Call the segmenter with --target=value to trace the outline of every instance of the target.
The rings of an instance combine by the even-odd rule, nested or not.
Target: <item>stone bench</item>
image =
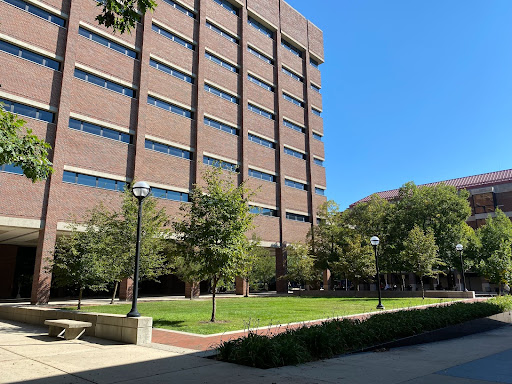
[[[64,319],[57,320],[45,320],[44,324],[49,326],[49,336],[55,337],[59,337],[63,335],[66,340],[78,339],[85,331],[85,328],[88,328],[92,326],[92,323],[88,322],[79,321]]]

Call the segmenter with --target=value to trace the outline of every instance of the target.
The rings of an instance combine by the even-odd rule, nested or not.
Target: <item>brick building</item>
[[[320,65],[323,61],[323,32],[282,0],[160,0],[156,12],[147,14],[131,34],[114,34],[94,21],[100,10],[94,0],[0,0],[0,99],[7,109],[22,116],[38,136],[46,139],[54,149],[51,155],[55,171],[50,180],[33,184],[19,173],[19,169],[7,165],[0,168],[0,297],[13,297],[33,273],[32,303],[43,303],[48,300],[51,277],[45,268],[59,234],[64,232],[72,214],[79,217],[88,209],[102,201],[113,206],[120,205],[119,189],[132,180],[145,180],[153,187],[154,193],[170,215],[175,215],[204,168],[222,160],[225,167],[239,170],[239,181],[246,181],[251,188],[262,188],[250,203],[259,214],[256,219],[257,231],[266,246],[275,248],[277,273],[283,273],[286,263],[281,244],[303,239],[315,219],[316,208],[325,201],[324,192],[326,185],[324,156]],[[281,281],[277,289],[287,290]]]
[[[468,218],[467,223],[475,229],[484,224],[486,217],[494,212],[496,208],[500,208],[507,216],[512,218],[512,169],[499,171],[436,182],[419,185],[422,186],[431,186],[443,183],[447,185],[454,186],[458,189],[466,189],[470,194],[469,201],[472,211],[472,215]],[[387,200],[392,201],[398,198],[399,189],[377,192],[376,194]],[[351,207],[361,202],[370,201],[371,195],[352,204]]]

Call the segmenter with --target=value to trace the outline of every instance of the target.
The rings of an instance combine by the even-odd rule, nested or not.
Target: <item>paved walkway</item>
[[[195,351],[158,344],[143,346],[125,345],[89,337],[79,340],[69,341],[48,337],[46,328],[0,320],[0,383],[35,383],[40,384],[81,383],[131,383],[135,384],[168,383],[227,383],[248,384],[256,383],[297,384],[332,384],[336,383],[365,384],[429,384],[433,383],[450,384],[481,384],[512,383],[512,326],[508,325],[492,331],[452,340],[410,347],[398,348],[385,352],[356,354],[297,366],[263,370],[215,361],[203,357]]]

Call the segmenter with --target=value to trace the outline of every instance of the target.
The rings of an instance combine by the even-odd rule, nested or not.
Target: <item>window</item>
[[[2,0],[5,2],[39,17],[44,19],[61,27],[65,27],[65,21],[64,19],[33,5],[21,0]]]
[[[314,108],[312,108],[312,113],[320,117],[321,117],[321,111],[318,110]]]
[[[207,84],[204,85],[204,90],[215,95],[227,100],[235,104],[238,104],[238,98],[218,89],[211,86]]]
[[[134,143],[133,142],[133,136],[129,134],[121,132],[86,122],[72,118],[69,118],[69,128],[81,131],[114,140],[119,141],[130,144]]]
[[[317,217],[316,220],[316,224],[319,225],[323,222],[324,222],[324,219]]]
[[[85,174],[67,171],[64,171],[63,176],[63,182],[93,187],[98,188],[111,190],[116,191],[124,191],[127,182],[116,180],[95,176],[87,175]]]
[[[17,46],[10,43],[4,41],[0,41],[0,50],[18,57],[20,57],[35,63],[45,66],[54,70],[60,70],[60,62],[53,59],[47,58],[47,57]]]
[[[315,164],[323,167],[323,165],[324,167],[323,160],[316,158],[314,158],[314,162]]]
[[[150,59],[150,65],[155,68],[181,80],[185,81],[189,83],[193,84],[193,78],[190,76],[182,72],[163,64],[154,60],[155,59]]]
[[[148,104],[153,105],[155,106],[177,114],[188,118],[193,118],[193,113],[190,111],[172,104],[162,101],[151,96],[148,96]]]
[[[283,119],[283,125],[294,130],[298,132],[304,133],[305,132],[305,128],[304,128],[289,121],[285,119]]]
[[[238,8],[229,2],[225,0],[212,0],[231,13],[235,15],[238,15]]]
[[[110,90],[124,95],[130,97],[135,98],[135,91],[132,89],[111,81],[75,68],[74,76],[77,78]]]
[[[285,179],[285,185],[289,187],[295,188],[301,190],[307,190],[307,185],[299,182],[294,181],[287,179]]]
[[[223,131],[234,135],[238,135],[238,129],[225,124],[219,122],[209,118],[205,117],[204,120],[204,124],[214,128],[219,129]]]
[[[320,66],[319,62],[318,62],[315,60],[311,58],[310,59],[310,64],[314,67],[318,69],[319,69],[319,64]]]
[[[151,192],[154,197],[164,199],[183,202],[188,202],[189,200],[189,195],[188,193],[169,190],[167,190],[159,188],[151,188]]]
[[[302,58],[302,51],[294,46],[290,43],[283,39],[281,41],[281,45],[286,49],[296,56]]]
[[[266,147],[274,149],[275,147],[275,143],[268,140],[264,139],[260,137],[249,133],[248,136],[248,140]]]
[[[238,165],[220,160],[207,156],[203,156],[203,163],[208,165],[223,168],[221,169],[227,170],[233,172],[237,172],[238,170]]]
[[[322,136],[314,132],[312,134],[313,138],[317,140],[322,141]]]
[[[23,104],[18,103],[9,101],[5,99],[0,99],[0,103],[2,103],[5,111],[24,116],[48,122],[49,123],[53,123],[54,121],[55,114],[51,112],[43,110]]]
[[[226,32],[222,30],[216,26],[211,23],[207,21],[206,22],[206,27],[210,29],[219,34],[228,40],[236,44],[238,44],[238,38],[237,38]]]
[[[84,37],[100,44],[111,49],[121,53],[132,58],[137,58],[137,51],[127,48],[122,45],[108,39],[100,35],[90,31],[82,27],[79,27],[79,34]]]
[[[303,222],[307,222],[309,221],[309,217],[303,215],[286,212],[286,219],[288,219],[294,221]]]
[[[267,63],[271,65],[273,65],[273,60],[265,55],[254,49],[249,46],[248,47],[248,51],[260,59]]]
[[[253,18],[249,16],[248,19],[248,24],[255,28],[266,36],[272,39],[273,37],[273,31],[270,29],[264,26]]]
[[[325,196],[325,190],[321,188],[315,187],[315,193],[322,196]]]
[[[285,93],[283,93],[283,98],[288,101],[291,102],[296,105],[302,108],[304,107],[304,103],[301,101]]]
[[[318,93],[320,93],[320,89],[322,89],[313,84],[311,84],[311,89],[317,92]]]
[[[190,43],[183,39],[177,36],[172,33],[165,30],[153,24],[152,26],[152,30],[157,33],[158,33],[167,38],[191,50],[195,50],[195,46],[191,43]]]
[[[178,157],[190,160],[192,156],[191,157],[191,152],[183,149],[178,148],[168,145],[145,139],[145,148],[151,150]]]
[[[277,217],[277,211],[273,209],[256,206],[250,206],[250,212],[253,214],[265,216]]]
[[[162,0],[165,2],[176,9],[188,16],[194,19],[196,18],[195,14],[191,11],[182,6],[171,0]]]
[[[255,178],[260,179],[265,181],[274,182],[276,181],[276,176],[274,175],[259,171],[254,170],[249,168],[248,173],[249,176]]]
[[[205,52],[205,57],[215,63],[231,71],[231,72],[238,73],[238,68],[219,58],[207,52]]]
[[[306,157],[306,155],[302,153],[291,149],[285,146],[284,149],[284,153],[297,158],[304,160]]]
[[[283,67],[282,68],[282,72],[293,78],[293,79],[298,81],[303,82],[303,78],[300,76],[287,69]]]
[[[273,114],[266,111],[249,103],[248,105],[248,109],[251,111],[256,113],[268,119],[272,120],[274,119],[274,115]]]
[[[0,172],[3,172],[16,174],[23,175],[23,171],[21,167],[10,164],[5,164],[0,166]]]
[[[249,74],[248,76],[248,80],[271,92],[275,91],[274,90],[273,86],[272,86],[265,82],[260,80]]]

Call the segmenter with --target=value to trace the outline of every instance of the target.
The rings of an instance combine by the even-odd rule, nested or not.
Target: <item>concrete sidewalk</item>
[[[421,384],[425,383],[470,384],[512,383],[512,326],[505,326],[497,330],[442,342],[395,349],[386,352],[356,354],[299,366],[262,370],[219,362],[204,358],[195,351],[169,346],[154,344],[146,346],[123,345],[118,343],[86,337],[82,340],[68,341],[48,337],[46,328],[19,323],[0,321],[0,383],[24,382],[29,383],[221,383],[262,383],[275,384],[294,383],[300,384],[311,383],[404,383]]]

